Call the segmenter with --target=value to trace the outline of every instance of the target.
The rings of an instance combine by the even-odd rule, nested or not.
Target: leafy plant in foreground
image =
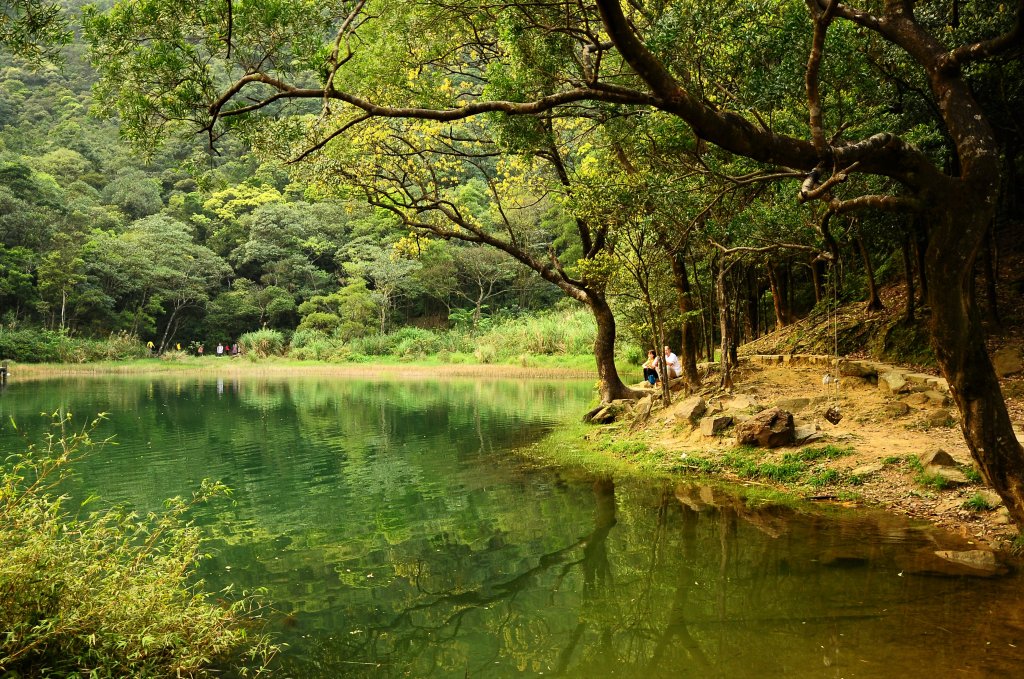
[[[255,601],[247,596],[225,607],[212,602],[196,575],[196,565],[202,557],[200,530],[187,517],[193,507],[227,491],[224,485],[207,481],[190,498],[169,500],[164,511],[143,517],[119,508],[100,509],[82,518],[65,511],[66,496],[59,493],[73,463],[95,445],[90,435],[103,415],[78,431],[71,431],[71,414],[54,414],[54,428],[39,446],[30,444],[24,453],[6,458],[0,477],[0,630],[0,670],[32,675],[43,672],[52,676],[140,676],[155,677],[208,676],[215,664],[239,659],[252,665],[236,669],[241,675],[261,675],[275,650],[264,634],[250,630]]]

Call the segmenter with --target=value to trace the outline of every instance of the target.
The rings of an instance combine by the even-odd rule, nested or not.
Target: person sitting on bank
[[[681,363],[678,357],[671,351],[670,347],[666,345],[664,348],[664,360],[669,379],[673,379],[681,377],[682,371]]]
[[[648,351],[648,355],[647,359],[642,366],[644,376],[644,380],[654,387],[658,380],[658,369],[659,361],[654,350],[653,349]]]

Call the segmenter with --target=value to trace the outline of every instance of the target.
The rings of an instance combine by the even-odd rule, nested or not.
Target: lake
[[[518,451],[537,443],[559,423],[578,418],[592,399],[593,381],[351,379],[325,376],[202,376],[69,378],[10,384],[0,392],[0,446],[8,453],[22,447],[8,420],[15,416],[22,431],[35,438],[47,428],[39,413],[65,409],[82,423],[101,411],[111,413],[96,436],[115,435],[117,444],[101,448],[80,464],[70,492],[78,499],[94,493],[143,511],[159,508],[166,497],[189,494],[205,478],[222,480],[234,494],[200,510],[214,556],[201,567],[211,587],[266,588],[272,631],[289,646],[280,658],[279,676],[302,677],[930,677],[1008,677],[1024,673],[1024,579],[1016,574],[990,579],[924,576],[920,557],[944,548],[970,549],[952,536],[883,513],[773,504],[751,489],[728,490],[691,481],[596,477],[579,470],[541,468]]]

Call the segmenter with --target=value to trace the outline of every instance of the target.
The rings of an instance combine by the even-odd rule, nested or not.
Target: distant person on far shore
[[[223,356],[224,354],[224,346],[222,343],[218,343],[216,350],[216,353],[218,357]]]
[[[198,356],[202,357],[204,353],[204,346],[200,343],[197,348],[197,352]]]

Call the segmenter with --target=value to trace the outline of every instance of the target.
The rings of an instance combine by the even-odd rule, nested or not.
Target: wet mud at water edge
[[[10,385],[0,396],[2,421],[14,415],[25,432],[42,431],[38,413],[64,407],[83,419],[100,410],[112,413],[100,434],[115,434],[120,445],[103,448],[83,462],[70,493],[82,499],[93,493],[147,511],[169,496],[188,493],[206,476],[234,487],[233,501],[209,505],[198,518],[208,531],[214,556],[202,565],[209,587],[266,588],[272,629],[288,646],[279,659],[281,676],[330,677],[929,677],[941,672],[966,677],[1015,677],[1024,667],[1024,583],[1018,573],[997,567],[981,572],[936,556],[937,552],[971,553],[974,546],[959,538],[882,513],[783,506],[699,484],[585,476],[567,471],[528,468],[514,452],[586,409],[592,382],[345,380],[320,376],[299,379],[194,376],[183,378],[119,378],[67,379]],[[6,452],[23,440],[4,427],[0,442]]]

